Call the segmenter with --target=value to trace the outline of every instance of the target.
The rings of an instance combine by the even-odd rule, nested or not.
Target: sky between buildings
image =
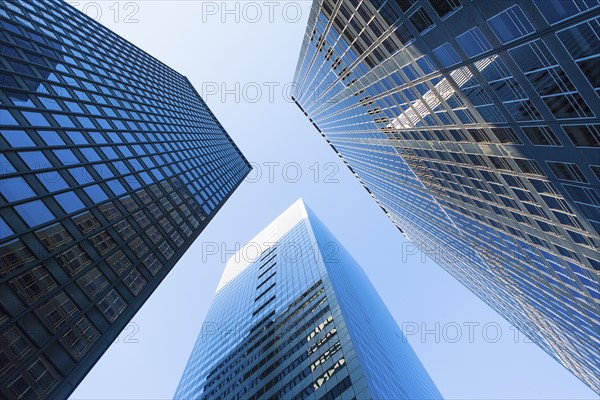
[[[187,77],[255,168],[86,378],[72,395],[71,399],[164,399],[172,397],[210,304],[227,259],[301,196],[365,270],[441,392],[448,399],[598,399],[594,393],[428,258],[417,252],[402,236],[292,101],[289,94],[310,7],[311,1],[175,1],[157,0],[113,2],[115,1],[69,2],[79,9]]]

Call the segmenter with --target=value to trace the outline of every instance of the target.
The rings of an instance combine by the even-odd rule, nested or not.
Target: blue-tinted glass
[[[67,192],[63,193],[53,196],[66,213],[74,212],[85,208],[84,204],[74,192]]]
[[[100,132],[89,132],[90,136],[91,136],[93,141],[98,144],[106,144],[107,142],[106,140]]]
[[[101,159],[97,152],[92,148],[87,147],[89,148],[81,148],[80,150],[88,161],[92,162],[101,161]]]
[[[37,200],[24,204],[18,205],[14,207],[17,212],[26,223],[30,227],[34,227],[55,219],[55,216],[51,212],[41,200]]]
[[[0,175],[3,175],[16,172],[16,170],[12,164],[8,160],[4,154],[0,154]]]
[[[458,36],[456,39],[459,44],[463,49],[468,56],[472,57],[480,54],[492,48],[491,46],[479,28],[476,27]]]
[[[122,143],[122,141],[119,136],[118,136],[116,132],[110,132],[106,134],[108,135],[111,142],[116,143]]]
[[[80,164],[80,162],[76,156],[71,150],[67,149],[63,149],[59,150],[53,150],[53,152],[61,162],[65,165]]]
[[[53,192],[64,189],[68,188],[68,185],[59,173],[58,171],[50,171],[35,175],[38,179],[49,192]]]
[[[92,129],[96,128],[95,126],[89,118],[83,117],[77,117],[77,119],[84,128]]]
[[[85,191],[92,200],[97,203],[105,200],[109,198],[108,197],[104,191],[103,191],[99,185],[94,185],[83,188]]]
[[[34,147],[36,146],[29,136],[25,131],[13,131],[5,130],[0,132],[4,138],[11,146],[16,148],[21,147]]]
[[[148,173],[144,172],[143,172],[139,174],[141,175],[140,176],[146,184],[150,184],[154,182],[153,180]]]
[[[3,125],[19,125],[17,121],[15,119],[10,113],[7,109],[0,109],[0,123]]]
[[[434,55],[437,57],[440,62],[444,67],[448,67],[458,63],[460,59],[458,55],[454,49],[449,43],[445,43],[445,44],[433,50]]]
[[[69,172],[75,179],[79,184],[85,184],[90,183],[95,181],[91,174],[89,172],[85,167],[76,167],[78,168],[69,169]]]
[[[66,132],[67,136],[72,140],[74,144],[88,144],[88,142],[85,138],[81,132],[73,131],[70,131]]]
[[[24,179],[20,177],[5,179],[0,180],[0,192],[9,202],[16,201],[32,197],[36,195],[29,185]]]
[[[110,180],[112,181],[107,181],[107,185],[108,185],[115,195],[119,195],[125,193],[126,191],[125,189],[118,180]]]
[[[93,166],[93,167],[103,180],[104,179],[105,179],[113,177],[114,175],[106,164],[98,164]]]
[[[29,123],[30,125],[35,126],[40,126],[45,127],[50,126],[50,124],[46,118],[41,113],[35,112],[22,111],[22,113]]]
[[[71,112],[83,113],[83,111],[77,103],[73,102],[65,101],[65,103]]]
[[[62,111],[61,107],[60,106],[56,100],[49,98],[42,97],[38,97],[39,99],[43,104],[46,109],[51,110]]]
[[[29,96],[19,93],[20,94],[15,95],[11,92],[7,92],[8,97],[10,98],[13,103],[14,104],[23,107],[35,107],[34,103],[32,101],[29,97]]]
[[[108,159],[118,159],[119,157],[113,149],[112,147],[102,147],[101,149]]]
[[[575,1],[569,0],[534,0],[535,3],[548,22],[552,24],[577,14],[587,9],[598,5],[598,0],[579,0]]]
[[[3,220],[0,216],[0,239],[3,239],[13,234],[14,233],[12,229],[5,223],[4,218]]]
[[[65,144],[61,137],[59,136],[57,132],[53,131],[41,131],[39,133],[42,138],[47,145],[52,146],[63,145]]]
[[[158,169],[154,169],[150,171],[156,178],[157,180],[161,180],[165,178],[164,177],[162,173]]]
[[[125,178],[125,180],[130,187],[135,190],[141,187],[141,185],[136,178],[132,175],[129,176]]]
[[[75,127],[75,126],[71,119],[66,115],[53,114],[54,119],[55,119],[60,127],[65,128],[70,128]]]
[[[503,43],[511,41],[530,33],[534,32],[535,30],[519,6],[514,6],[507,10],[506,10],[491,18],[488,22],[494,32]]]
[[[20,152],[18,153],[21,158],[30,169],[33,170],[48,168],[52,167],[52,165],[49,161],[44,155],[41,151],[31,151],[27,152]]]

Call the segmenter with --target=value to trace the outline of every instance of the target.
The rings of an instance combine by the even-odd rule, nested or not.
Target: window
[[[164,228],[167,233],[170,233],[174,228],[172,224],[167,218],[164,218],[159,221],[160,225]]]
[[[89,238],[90,241],[99,253],[103,255],[108,253],[112,248],[116,246],[116,244],[110,235],[105,231],[103,231]]]
[[[73,237],[68,233],[61,223],[58,223],[51,226],[35,232],[37,236],[44,245],[49,251],[52,251],[72,241],[73,241]]]
[[[0,180],[0,193],[5,197],[8,202],[12,202],[29,198],[37,196],[36,194],[25,180],[23,177],[17,177],[13,178],[4,179]]]
[[[592,117],[593,115],[589,107],[583,98],[579,93],[571,93],[573,94],[568,94],[542,98],[545,103],[557,119],[583,118]]]
[[[135,232],[130,224],[126,220],[122,220],[114,225],[114,227],[123,240],[125,240],[131,237],[135,234]]]
[[[44,398],[54,387],[58,383],[60,375],[57,373],[44,356],[41,356],[33,362],[30,367],[10,383],[6,387],[14,399],[28,398]]]
[[[163,237],[157,229],[157,228],[153,226],[146,230],[146,234],[155,245],[159,243],[163,238]]]
[[[150,224],[150,221],[146,215],[144,211],[140,211],[134,214],[133,215],[133,216],[136,222],[143,228]]]
[[[487,20],[490,27],[503,44],[512,41],[535,31],[532,25],[519,6],[516,5]]]
[[[102,188],[98,185],[92,185],[84,188],[84,190],[88,195],[92,201],[98,203],[108,199],[108,197]]]
[[[49,274],[45,267],[39,266],[9,282],[15,291],[27,304],[31,304],[43,295],[49,292],[57,286],[55,281]]]
[[[600,147],[600,125],[568,125],[562,127],[565,132],[574,145],[580,147]]]
[[[68,329],[60,340],[60,342],[69,352],[74,358],[79,359],[88,351],[91,346],[100,336],[98,330],[91,325],[87,318],[83,317],[75,322],[73,326]]]
[[[40,318],[51,332],[55,333],[77,313],[78,309],[69,297],[63,292],[59,292],[56,296],[48,301],[37,309],[36,312]]]
[[[522,143],[517,136],[514,131],[510,128],[491,128],[492,131],[501,143],[509,143],[522,144]]]
[[[128,257],[121,250],[117,250],[113,255],[106,257],[106,261],[110,266],[117,274],[118,276],[122,275],[124,271],[132,265]]]
[[[82,278],[78,279],[78,284],[88,296],[92,299],[100,292],[110,284],[107,279],[97,268],[93,268],[85,274]]]
[[[12,326],[12,327],[3,331],[0,337],[0,379],[3,379],[7,373],[13,370],[17,364],[17,361],[24,359],[27,355],[33,351],[33,347],[30,342],[23,333],[17,326]]]
[[[404,12],[405,12],[418,0],[394,0],[395,4]]]
[[[522,171],[527,174],[533,174],[542,175],[541,169],[536,161],[532,160],[515,158],[514,160],[517,165],[520,169]]]
[[[78,245],[75,246],[60,254],[55,257],[58,263],[68,272],[70,276],[74,276],[78,272],[84,267],[91,264],[91,260],[85,251]]]
[[[25,222],[29,227],[34,227],[53,220],[56,218],[41,200],[37,200],[16,206],[14,208],[20,216]]]
[[[127,196],[120,199],[120,200],[124,207],[130,212],[134,211],[139,207],[135,201],[132,197],[133,196]]]
[[[122,213],[118,210],[112,202],[107,202],[109,203],[103,204],[98,207],[105,217],[106,218],[110,221],[114,220],[118,218],[122,217]]]
[[[478,27],[476,27],[460,35],[456,38],[457,42],[469,57],[473,57],[485,52],[492,48],[490,44],[481,31]]]
[[[533,145],[550,146],[561,146],[561,142],[559,140],[548,126],[533,126],[529,127],[522,127],[523,131],[529,140]]]
[[[159,247],[159,251],[164,255],[166,259],[170,259],[173,256],[174,252],[169,244],[165,241]]]
[[[0,275],[4,275],[36,259],[35,255],[30,250],[19,238],[4,244],[0,248]]]
[[[555,176],[559,179],[563,180],[567,180],[579,182],[588,182],[587,180],[577,165],[572,163],[547,162],[547,164],[551,169]]]
[[[553,24],[570,17],[576,15],[593,7],[598,5],[597,0],[563,1],[565,0],[534,0],[534,2],[549,24]]]
[[[404,24],[402,24],[396,29],[395,34],[397,38],[404,46],[408,46],[413,40],[414,42],[414,38],[413,36],[408,29]]]
[[[118,294],[114,288],[97,304],[99,309],[110,322],[114,322],[116,319],[122,312],[125,308],[126,304],[119,294]]]
[[[93,216],[91,212],[87,211],[82,214],[76,216],[72,218],[73,221],[81,232],[82,234],[86,234],[91,232],[101,226],[97,219]]]
[[[129,243],[129,246],[132,251],[136,254],[136,256],[140,257],[146,253],[149,249],[145,242],[139,237],[137,237]]]
[[[72,191],[63,193],[54,196],[55,199],[63,209],[66,213],[70,213],[78,211],[86,207],[85,206],[79,197]]]
[[[449,67],[458,63],[461,61],[460,58],[450,43],[446,43],[440,46],[433,50],[434,54],[440,62],[443,67]]]
[[[183,244],[184,240],[178,232],[174,232],[172,235],[172,238],[176,246],[176,247],[180,247]]]
[[[413,24],[419,33],[422,33],[431,28],[434,24],[432,19],[421,6],[410,18],[410,20]]]
[[[138,295],[147,282],[142,276],[138,270],[134,268],[124,279],[123,282],[127,285],[134,295]]]
[[[36,175],[38,179],[49,192],[54,192],[59,190],[66,189],[69,187],[68,185],[62,177],[59,171],[46,171],[48,172],[41,173]]]
[[[156,275],[156,274],[162,266],[160,262],[154,254],[150,254],[143,262],[143,263],[147,270],[154,276]]]
[[[460,8],[461,6],[459,0],[429,0],[432,7],[440,18]]]
[[[12,148],[29,147],[36,147],[36,145],[25,131],[19,130],[3,130],[0,134],[9,144]],[[4,119],[2,119],[2,123],[5,124]]]

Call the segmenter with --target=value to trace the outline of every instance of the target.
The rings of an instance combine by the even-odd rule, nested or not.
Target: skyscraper
[[[294,100],[405,236],[589,386],[600,393],[599,279],[600,184],[600,96],[600,38],[600,6],[598,0],[508,0],[498,1],[436,0],[323,0],[313,4],[296,71]]]
[[[175,399],[334,399],[369,398],[392,399],[437,399],[441,396],[387,309],[360,267],[302,201],[299,200],[228,260],[214,299],[175,394]]]
[[[62,1],[11,0],[0,3],[0,102],[0,169],[0,397],[12,399],[66,398],[106,350],[212,218],[250,170],[248,163],[187,79]]]

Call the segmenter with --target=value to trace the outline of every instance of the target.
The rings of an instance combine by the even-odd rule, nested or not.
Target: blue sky
[[[141,48],[188,77],[255,168],[123,332],[74,393],[71,399],[164,399],[172,396],[212,299],[227,258],[301,196],[361,265],[386,303],[443,395],[448,399],[598,399],[594,393],[536,346],[517,333],[509,324],[434,263],[418,254],[406,255],[411,247],[291,100],[285,89],[291,85],[310,6],[308,1],[284,2],[242,2],[158,1],[128,2],[79,2],[77,7]]]

